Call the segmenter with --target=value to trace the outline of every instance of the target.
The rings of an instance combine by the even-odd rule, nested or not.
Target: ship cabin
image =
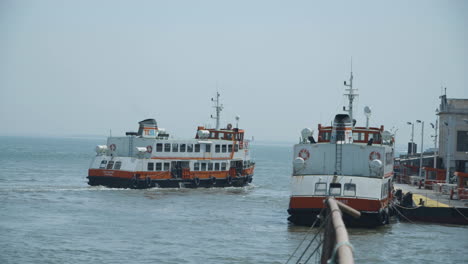
[[[236,128],[233,128],[231,124],[228,124],[226,128],[216,129],[207,129],[202,126],[198,126],[196,136],[195,134],[195,139],[200,140],[223,140],[239,142],[239,149],[244,149],[244,130]]]
[[[352,132],[352,143],[363,143],[367,144],[372,140],[372,144],[381,144],[385,143],[382,139],[382,134],[384,131],[384,125],[379,128],[371,127],[353,127]],[[318,126],[318,143],[323,143],[330,142],[332,136],[333,126],[322,126],[320,123]]]

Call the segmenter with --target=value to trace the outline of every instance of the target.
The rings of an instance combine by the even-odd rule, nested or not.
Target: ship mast
[[[220,126],[220,113],[223,109],[223,105],[221,104],[219,99],[220,95],[218,91],[217,90],[217,94],[216,99],[212,98],[211,101],[215,103],[215,106],[213,106],[216,110],[216,116],[211,115],[211,118],[216,119],[216,130],[219,130]]]
[[[353,89],[353,79],[352,64],[352,60],[351,62],[351,71],[350,76],[349,83],[348,85],[346,81],[344,81],[344,85],[350,88],[346,89],[346,91],[349,93],[343,94],[348,97],[349,104],[348,105],[348,109],[344,108],[344,110],[348,112],[351,120],[353,123],[353,127],[354,125],[353,112],[353,103],[354,99],[358,96],[358,94],[354,92],[358,90],[357,89]]]

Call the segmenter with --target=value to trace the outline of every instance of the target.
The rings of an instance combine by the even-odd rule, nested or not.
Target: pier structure
[[[452,197],[455,199],[468,199],[468,157],[468,99],[462,99],[448,98],[446,94],[440,96],[440,104],[436,112],[435,122],[429,122],[434,130],[434,147],[428,151],[421,149],[419,154],[415,151],[413,139],[408,145],[408,154],[395,159],[395,181],[399,183],[405,183],[418,186],[420,185],[425,189],[432,189],[439,188],[440,191],[446,194],[453,192]],[[420,124],[424,122],[418,120]],[[414,124],[409,121],[408,124]]]

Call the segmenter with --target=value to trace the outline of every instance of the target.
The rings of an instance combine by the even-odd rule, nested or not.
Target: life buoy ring
[[[230,130],[232,129],[232,124],[229,123],[227,126],[227,129]]]
[[[310,158],[310,152],[306,149],[301,149],[298,154],[298,157],[303,158],[301,159],[306,160]]]
[[[115,151],[116,149],[116,145],[115,144],[111,144],[109,147],[109,148],[111,151]]]
[[[374,151],[372,151],[369,156],[369,160],[371,160],[371,161],[376,159],[380,160],[381,156],[382,155],[378,152]]]
[[[148,153],[152,153],[152,146],[148,145],[146,148]]]

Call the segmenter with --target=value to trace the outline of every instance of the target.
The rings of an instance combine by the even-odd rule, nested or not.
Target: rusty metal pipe
[[[331,212],[332,221],[336,236],[336,245],[340,245],[339,246],[336,253],[338,254],[338,264],[354,264],[353,252],[349,244],[349,239],[347,231],[342,218],[341,212],[339,208],[338,202],[332,198],[328,198],[327,202]],[[345,210],[351,209],[350,212],[355,209],[353,209],[343,204],[341,204],[349,208]],[[355,214],[355,212],[352,213]]]

